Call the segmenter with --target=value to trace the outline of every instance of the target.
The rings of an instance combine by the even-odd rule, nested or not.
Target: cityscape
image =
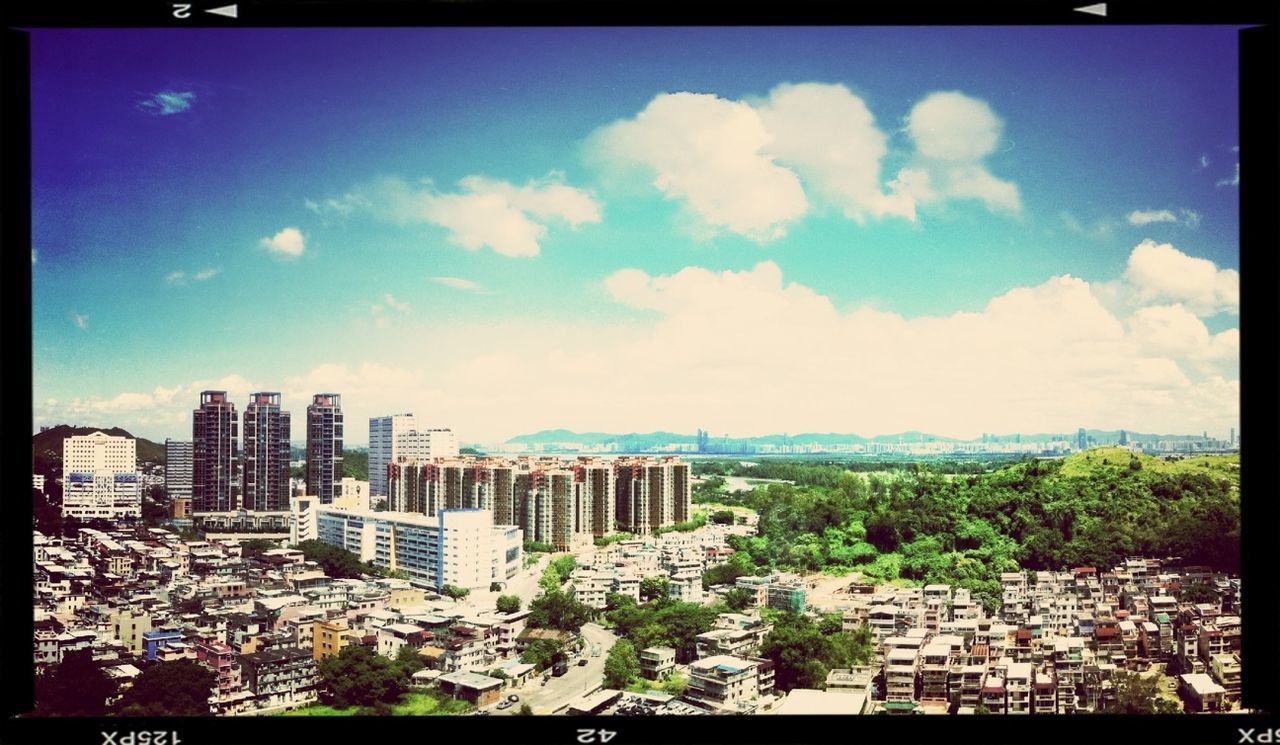
[[[1241,691],[1239,165],[1236,34],[1227,27],[821,28],[39,29],[32,31],[33,573],[35,705],[29,716],[651,716],[1196,714],[1245,711]]]

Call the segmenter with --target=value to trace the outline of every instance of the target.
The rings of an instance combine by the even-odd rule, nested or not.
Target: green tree
[[[502,595],[497,598],[496,603],[496,610],[503,613],[514,613],[520,610],[521,604],[521,598],[517,595]]]
[[[1157,677],[1146,678],[1136,673],[1117,671],[1112,677],[1114,700],[1103,710],[1107,713],[1134,714],[1157,714],[1158,682]]]
[[[401,669],[393,662],[360,645],[350,645],[343,648],[339,654],[321,660],[318,666],[323,685],[320,697],[321,702],[339,708],[359,706],[391,705],[397,703],[409,687]]]
[[[735,521],[735,513],[731,510],[720,510],[712,513],[708,516],[708,520],[712,523],[719,524],[733,525]]]
[[[33,714],[37,716],[104,716],[107,712],[106,699],[114,695],[117,686],[93,660],[90,650],[75,650],[64,654],[62,662],[52,666],[38,675],[35,680],[35,708]]]
[[[359,560],[358,556],[339,547],[328,544],[318,540],[308,540],[297,544],[294,548],[302,551],[306,560],[317,563],[327,576],[338,578],[358,578],[363,575],[373,573],[370,567]]]
[[[741,612],[751,607],[755,600],[755,593],[743,588],[737,588],[735,587],[727,592],[724,599],[727,607],[734,611]]]
[[[147,667],[134,681],[132,687],[126,691],[119,705],[121,714],[128,716],[210,716],[209,699],[216,681],[215,673],[192,660],[177,660]]]
[[[1182,602],[1199,604],[1202,603],[1208,603],[1215,604],[1219,602],[1218,592],[1210,582],[1203,580],[1198,580],[1191,583],[1180,591],[1179,597]]]
[[[579,602],[564,592],[555,591],[545,593],[534,599],[529,606],[530,611],[527,622],[530,627],[556,629],[576,634],[580,631],[582,625],[589,621],[593,613],[591,608]]]
[[[498,581],[492,581],[489,587],[489,592],[501,592],[503,589],[503,583]]]
[[[278,542],[266,539],[251,539],[241,543],[242,556],[246,558],[256,559],[260,559],[266,551],[274,549],[278,547]]]
[[[441,594],[455,600],[461,600],[469,595],[470,590],[469,589],[450,584],[444,584],[441,589]]]
[[[526,664],[532,664],[540,671],[548,668],[565,657],[563,645],[558,642],[547,639],[536,639],[529,643],[521,656],[521,661]]]
[[[682,697],[687,690],[689,682],[688,678],[673,672],[667,676],[663,683],[664,690],[669,694],[678,698]]]
[[[664,599],[669,596],[670,588],[670,577],[660,576],[645,577],[640,584],[639,593],[642,601],[647,601],[655,599]]]
[[[394,662],[395,666],[406,680],[411,680],[414,674],[426,667],[426,663],[416,648],[406,644],[401,647]]]
[[[534,712],[528,703],[522,703],[519,709],[516,713],[516,715],[523,716],[533,716]]]
[[[576,567],[576,558],[571,554],[557,558],[550,562],[549,566],[555,569],[559,577],[561,583],[568,581],[573,571]]]
[[[638,657],[635,647],[626,639],[619,639],[609,651],[604,667],[604,683],[606,687],[616,689],[624,689],[635,678],[639,676],[640,670]]]
[[[538,583],[543,593],[550,593],[559,592],[563,581],[555,567],[549,565],[545,569]]]

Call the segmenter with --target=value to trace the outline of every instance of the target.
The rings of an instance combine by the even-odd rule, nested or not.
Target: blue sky
[[[286,407],[300,412],[313,392],[343,393],[350,444],[364,444],[366,417],[410,410],[432,426],[451,426],[465,442],[493,443],[535,429],[711,431],[741,436],[787,431],[891,432],[918,429],[956,437],[1007,431],[1072,431],[1078,426],[1225,436],[1238,423],[1238,198],[1236,30],[1225,27],[1077,28],[442,29],[352,30],[40,30],[32,33],[34,422],[116,425],[150,438],[187,437],[199,390],[281,390]]]

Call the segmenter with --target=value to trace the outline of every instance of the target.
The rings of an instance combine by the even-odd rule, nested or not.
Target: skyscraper
[[[237,476],[237,450],[238,426],[234,404],[228,400],[226,391],[202,391],[200,407],[193,411],[192,472],[192,513],[229,512],[239,508],[239,486]]]
[[[1077,450],[1082,451],[1087,450],[1087,435],[1084,428],[1079,428],[1077,432],[1077,442],[1076,444]]]
[[[242,503],[245,510],[276,512],[289,510],[289,471],[291,414],[280,409],[280,394],[276,392],[251,393],[250,402],[243,415],[243,442],[242,465],[243,480]]]
[[[343,474],[342,468],[343,438],[343,415],[341,409],[341,395],[332,393],[314,394],[312,404],[307,407],[306,479],[306,495],[318,497],[320,504],[330,504],[338,492]]]

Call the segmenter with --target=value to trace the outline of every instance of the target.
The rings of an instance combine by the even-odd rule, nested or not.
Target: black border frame
[[[273,743],[302,736],[329,739],[367,736],[478,737],[495,742],[574,743],[585,728],[618,732],[613,743],[819,743],[833,739],[901,743],[978,739],[991,743],[1102,743],[1128,739],[1215,743],[1255,742],[1265,731],[1280,742],[1276,678],[1280,676],[1280,615],[1268,573],[1276,564],[1267,547],[1280,525],[1275,504],[1279,369],[1277,363],[1280,284],[1277,174],[1280,119],[1277,114],[1279,6],[1267,0],[1223,0],[1169,3],[1158,0],[1108,0],[1106,18],[1075,11],[1093,0],[1074,0],[867,4],[807,0],[767,6],[690,4],[666,1],[556,2],[552,0],[327,0],[241,1],[237,20],[202,12],[233,0],[193,0],[189,19],[174,19],[170,1],[125,7],[108,2],[82,8],[50,3],[24,8],[12,3],[0,10],[0,70],[5,114],[0,132],[0,177],[4,182],[0,261],[11,309],[7,364],[0,365],[2,440],[6,474],[25,472],[30,430],[23,426],[32,401],[31,367],[13,363],[31,355],[31,289],[26,258],[31,236],[29,43],[24,29],[87,27],[213,28],[387,26],[972,25],[1235,25],[1240,29],[1240,140],[1243,180],[1240,191],[1242,433],[1249,439],[1241,460],[1244,603],[1242,638],[1242,693],[1246,706],[1271,713],[1229,716],[875,717],[690,717],[673,719],[604,717],[373,718],[45,719],[13,717],[28,710],[33,697],[31,648],[25,642],[32,627],[29,507],[23,495],[10,505],[0,547],[0,618],[8,641],[0,647],[0,669],[7,670],[0,741],[14,743],[76,742],[103,743],[107,732],[176,732],[155,745]]]

